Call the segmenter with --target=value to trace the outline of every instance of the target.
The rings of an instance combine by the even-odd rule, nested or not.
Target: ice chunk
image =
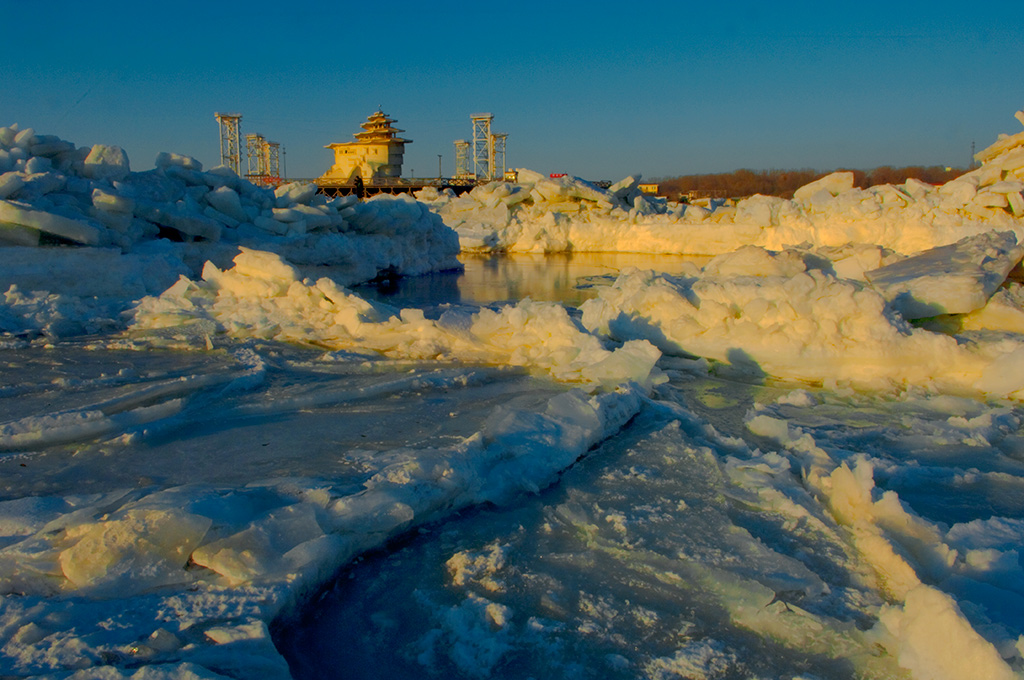
[[[287,184],[281,185],[274,190],[277,208],[284,208],[289,207],[297,203],[302,204],[308,204],[317,191],[317,185],[310,182],[295,182]]]
[[[309,229],[316,229],[329,226],[332,224],[337,224],[343,222],[339,217],[332,218],[325,206],[311,206],[300,204],[296,204],[290,209],[300,217],[296,221],[304,221]]]
[[[190,156],[166,152],[160,152],[155,159],[155,167],[160,168],[179,167],[187,170],[202,171],[202,163]]]
[[[242,253],[234,259],[235,265],[234,274],[279,282],[285,285],[301,280],[298,270],[275,254],[243,247],[239,249]]]
[[[96,180],[119,181],[127,177],[130,172],[130,166],[127,154],[121,147],[96,144],[92,148],[84,162],[82,170],[82,175],[88,178]]]
[[[996,358],[986,369],[979,380],[975,383],[975,387],[985,393],[1002,396],[1011,395],[1019,398],[1024,387],[1024,346]]]
[[[624,178],[609,187],[608,192],[618,199],[631,204],[633,196],[639,191],[638,187],[642,176],[638,174]]]
[[[56,136],[52,135],[36,135],[36,141],[29,149],[30,153],[34,156],[54,157],[64,153],[70,152],[75,150],[75,146],[70,142],[63,140]]]
[[[977,179],[972,177],[962,177],[951,181],[939,187],[938,192],[943,196],[949,199],[951,205],[955,206],[966,204],[972,200],[977,193]]]
[[[935,191],[935,187],[932,185],[919,180],[915,178],[908,178],[903,185],[905,192],[917,201],[925,201],[929,195]]]
[[[12,145],[18,147],[27,151],[36,141],[35,132],[33,128],[25,128],[25,129],[18,131],[13,138]]]
[[[111,518],[68,528],[65,539],[71,545],[60,552],[59,562],[64,575],[74,586],[123,596],[157,587],[192,580],[184,568],[193,550],[200,542],[212,523],[210,519],[178,510],[134,508],[122,511]]]
[[[86,245],[99,245],[103,240],[106,229],[83,220],[75,220],[52,213],[35,210],[24,204],[0,199],[0,223],[8,223],[34,229],[51,234]]]
[[[0,176],[0,199],[5,199],[19,191],[25,184],[24,180],[20,172],[6,172]]]
[[[292,208],[273,208],[272,213],[273,219],[283,223],[293,223],[304,219],[306,217],[300,212]]]
[[[1024,194],[1021,192],[1011,192],[1007,194],[1007,201],[1011,211],[1014,216],[1020,218],[1024,217]]]
[[[41,233],[38,230],[15,224],[0,222],[0,245],[8,245],[27,246],[34,247],[39,245]]]
[[[230,188],[225,186],[213,190],[206,194],[205,199],[213,208],[239,222],[245,222],[249,221],[249,217],[243,209],[240,197],[237,192]]]
[[[171,228],[185,235],[203,238],[212,241],[219,241],[222,231],[222,226],[217,222],[198,213],[189,213],[180,209],[178,205],[164,205],[142,202],[137,202],[133,213],[137,216],[159,225]]]
[[[882,614],[882,622],[899,639],[898,658],[900,666],[910,670],[914,677],[950,680],[957,678],[985,678],[989,680],[1014,680],[1018,677],[1001,657],[993,645],[982,637],[973,629],[951,597],[936,588],[922,584],[909,593],[901,611],[891,608]]]
[[[1005,287],[1000,289],[990,298],[985,306],[960,318],[960,330],[996,330],[1007,331],[1024,335],[1024,287],[1019,284],[1004,284]]]
[[[1019,147],[1024,146],[1024,131],[1014,135],[1005,137],[997,141],[985,149],[975,154],[975,159],[981,163],[989,163],[1010,152]]]
[[[841,171],[832,173],[801,187],[794,192],[794,200],[799,201],[803,201],[807,200],[820,191],[825,191],[834,196],[853,188],[854,176],[852,172],[846,171]]]
[[[221,574],[229,584],[239,584],[260,577],[282,578],[291,565],[284,557],[290,551],[301,544],[316,540],[324,534],[316,519],[313,506],[308,503],[300,503],[275,510],[266,516],[257,520],[244,530],[196,549],[192,557],[195,563]]]
[[[655,371],[655,366],[662,353],[653,345],[645,340],[641,341],[627,341],[622,347],[581,370],[581,377],[587,380],[613,387],[627,381],[632,381],[648,387],[653,375],[658,382],[659,372]]]
[[[53,166],[49,158],[34,156],[27,160],[24,166],[24,172],[26,175],[30,175],[46,173],[52,170]]]
[[[15,125],[6,127],[0,127],[0,146],[8,150],[13,144],[19,126]]]
[[[778,253],[754,246],[744,246],[734,252],[717,256],[704,267],[704,275],[728,277],[751,275],[756,276],[792,276],[804,272],[807,268],[800,256],[792,251]]]
[[[784,200],[780,198],[760,195],[756,195],[739,202],[737,206],[736,222],[748,222],[763,227],[771,226],[773,222],[773,215],[778,214],[779,206]]]
[[[106,211],[126,214],[130,214],[134,211],[135,203],[133,199],[109,192],[99,188],[95,188],[92,193],[92,204],[98,209]]]
[[[255,226],[271,234],[284,235],[289,232],[289,225],[267,216],[259,215],[252,222]]]
[[[967,313],[982,307],[1024,255],[1024,250],[1012,232],[990,232],[963,239],[952,245],[938,247],[902,261],[864,273],[867,279],[905,318],[914,319],[952,313]]]
[[[971,203],[976,206],[990,208],[1004,208],[1008,206],[1007,198],[1005,194],[991,191],[983,191],[976,194]]]

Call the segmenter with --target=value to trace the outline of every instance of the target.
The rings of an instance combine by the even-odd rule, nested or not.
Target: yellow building
[[[363,182],[369,183],[386,178],[400,178],[405,144],[413,141],[396,136],[403,131],[391,126],[395,122],[379,109],[360,125],[364,131],[353,135],[358,141],[343,143],[333,143],[326,146],[334,151],[335,157],[334,165],[320,178],[345,181],[361,177]]]

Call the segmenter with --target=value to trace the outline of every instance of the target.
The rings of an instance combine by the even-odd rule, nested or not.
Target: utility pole
[[[438,179],[442,178],[443,174],[442,171],[442,155],[438,153]]]

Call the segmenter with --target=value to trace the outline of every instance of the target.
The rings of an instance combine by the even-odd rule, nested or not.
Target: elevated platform
[[[315,183],[318,187],[318,193],[331,197],[355,194],[367,197],[383,193],[392,194],[417,192],[427,187],[434,187],[439,190],[450,189],[457,194],[465,193],[479,185],[488,183],[488,180],[478,180],[471,178],[381,178],[374,181],[364,183],[362,187],[351,181],[337,181],[318,178],[310,180],[288,180],[292,181],[306,181]]]
[[[319,193],[331,198],[355,194],[361,197],[368,197],[383,193],[394,194],[417,192],[427,187],[434,187],[439,190],[450,189],[457,195],[469,192],[477,186],[484,185],[498,180],[467,178],[380,178],[372,182],[364,183],[361,188],[351,180],[339,181],[320,178],[283,178],[263,176],[246,175],[246,178],[256,184],[274,188],[283,184],[294,183],[312,183],[317,185]],[[610,181],[600,180],[590,183],[605,189],[612,185]]]

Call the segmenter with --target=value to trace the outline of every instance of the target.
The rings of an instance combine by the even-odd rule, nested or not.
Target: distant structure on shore
[[[247,170],[244,176],[255,184],[265,186],[276,186],[282,183],[284,175],[283,164],[284,148],[278,143],[267,140],[261,133],[245,134],[245,157],[247,161]],[[215,118],[219,124],[221,163],[241,176],[242,149],[241,144],[241,125],[242,113],[225,113],[215,112]]]
[[[456,156],[456,165],[455,178],[489,181],[498,180],[515,181],[513,177],[509,179],[505,159],[507,133],[491,133],[491,124],[494,116],[490,113],[479,113],[470,115],[473,126],[473,141],[459,140],[454,141]]]
[[[491,132],[492,113],[472,114],[473,141],[456,140],[456,173],[450,177],[443,176],[440,153],[436,177],[404,178],[402,174],[405,146],[413,141],[399,136],[404,131],[395,127],[396,120],[388,116],[381,107],[360,124],[362,131],[354,134],[355,141],[331,143],[324,147],[334,151],[334,164],[320,177],[308,179],[286,178],[284,166],[284,149],[277,142],[270,142],[261,134],[241,134],[241,113],[214,113],[219,126],[221,163],[257,185],[276,187],[288,182],[316,183],[319,192],[328,196],[355,194],[361,197],[382,193],[411,193],[429,187],[463,193],[478,185],[498,180],[517,182],[518,172],[506,168],[505,151],[507,134]]]
[[[401,177],[405,144],[413,142],[397,135],[405,131],[392,127],[396,120],[389,117],[379,108],[361,125],[363,132],[353,134],[357,141],[330,144],[325,147],[333,150],[335,157],[334,164],[320,179],[332,181],[355,181],[357,176],[364,183],[371,184],[383,180]]]

